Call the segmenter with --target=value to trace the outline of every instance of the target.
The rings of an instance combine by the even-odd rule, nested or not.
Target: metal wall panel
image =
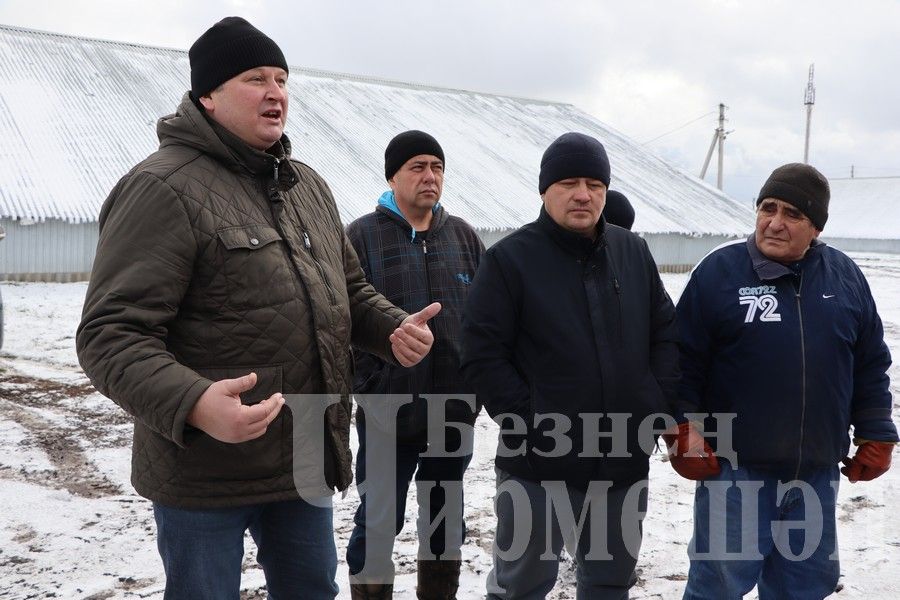
[[[0,224],[6,231],[6,239],[0,242],[0,279],[15,280],[34,280],[67,281],[86,279],[92,264],[98,238],[98,223],[70,223],[55,219],[24,225],[19,221],[0,219]]]
[[[24,226],[18,221],[3,219],[0,223],[7,232],[7,239],[0,243],[0,279],[69,281],[86,279],[89,275],[98,239],[97,223],[68,223],[55,219]],[[710,251],[719,245],[737,238],[722,236],[700,236],[641,234],[646,241],[661,271],[680,272],[688,270]],[[499,230],[476,230],[488,248],[515,229]],[[838,247],[845,247],[849,250],[890,251],[900,252],[899,244],[895,243],[891,248],[849,244],[847,240]]]

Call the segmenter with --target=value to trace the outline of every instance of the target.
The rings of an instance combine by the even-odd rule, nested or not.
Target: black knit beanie
[[[769,177],[760,191],[757,201],[757,206],[767,198],[773,198],[784,201],[796,207],[808,217],[818,231],[822,231],[828,217],[828,206],[830,198],[830,189],[827,179],[815,168],[806,164],[798,163],[791,163],[776,168]]]
[[[620,192],[613,190],[608,190],[606,196],[606,202],[603,211],[603,215],[606,219],[608,223],[622,227],[626,229],[631,230],[635,217],[635,211],[631,204],[625,195]]]
[[[539,193],[543,194],[550,185],[561,180],[576,177],[584,177],[600,180],[608,187],[610,182],[610,166],[606,152],[602,144],[594,138],[584,134],[573,132],[568,132],[557,138],[544,152],[541,162],[539,180]]]
[[[211,27],[195,41],[189,50],[189,59],[191,70],[191,94],[195,101],[207,94],[229,79],[247,70],[263,66],[279,67],[288,72],[288,66],[282,51],[275,42],[241,17],[226,17]]]
[[[388,144],[385,151],[385,174],[386,180],[390,180],[397,171],[412,157],[424,154],[435,156],[445,163],[443,150],[435,138],[424,132],[417,130],[409,130],[394,137]]]

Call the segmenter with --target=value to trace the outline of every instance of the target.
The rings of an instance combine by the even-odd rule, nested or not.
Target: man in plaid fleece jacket
[[[393,366],[374,356],[356,349],[354,391],[361,405],[355,420],[360,442],[355,474],[361,498],[347,552],[353,600],[391,598],[394,568],[391,559],[393,539],[403,526],[407,491],[415,473],[420,509],[417,598],[443,600],[455,598],[460,568],[460,547],[464,538],[462,490],[462,478],[472,454],[472,426],[479,408],[459,372],[460,321],[464,303],[484,249],[473,228],[460,218],[449,215],[439,203],[444,175],[444,153],[437,140],[425,132],[412,130],[393,137],[385,152],[385,176],[391,189],[380,197],[375,211],[352,222],[346,230],[369,282],[395,305],[411,312],[438,301],[443,309],[430,323],[435,338],[432,350],[415,368]],[[364,394],[393,394],[395,412],[379,420],[384,401],[365,402]]]

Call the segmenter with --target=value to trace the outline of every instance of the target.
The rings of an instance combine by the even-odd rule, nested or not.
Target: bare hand
[[[257,376],[254,372],[235,379],[226,379],[215,382],[202,394],[187,417],[187,423],[203,431],[217,440],[228,443],[240,443],[260,437],[265,433],[269,424],[276,418],[284,403],[284,399],[281,393],[276,393],[261,402],[250,406],[242,404],[239,394],[250,390],[256,385]]]
[[[441,309],[440,303],[433,303],[420,311],[407,317],[395,331],[389,336],[392,346],[392,351],[398,362],[405,367],[410,367],[418,364],[431,349],[434,339],[433,335],[426,322],[437,315]]]

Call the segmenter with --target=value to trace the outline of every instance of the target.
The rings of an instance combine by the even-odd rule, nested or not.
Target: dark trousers
[[[404,524],[408,489],[414,476],[417,486],[420,525],[434,522],[439,515],[445,517],[429,536],[423,539],[420,526],[419,557],[435,559],[459,559],[461,546],[465,536],[463,517],[462,478],[472,457],[470,448],[464,457],[424,457],[428,444],[397,444],[395,465],[396,475],[394,490],[385,487],[392,474],[388,467],[368,474],[372,479],[372,485],[367,480],[367,440],[365,419],[357,419],[356,425],[360,444],[356,462],[356,480],[361,500],[354,517],[355,526],[348,544],[346,557],[350,574],[356,575],[365,569],[366,581],[389,583],[393,580],[392,546],[394,537],[401,531]],[[376,491],[378,484],[383,484],[380,491]],[[393,494],[394,498],[378,497]],[[390,514],[390,504],[396,509]],[[377,443],[387,443],[382,438]]]
[[[497,486],[495,509],[498,520],[493,552],[494,566],[487,579],[487,600],[543,600],[556,584],[560,553],[565,543],[573,555],[576,566],[576,600],[628,600],[630,588],[637,582],[635,570],[642,537],[642,522],[647,509],[647,480],[640,481],[631,486],[589,488],[585,491],[565,486],[563,482],[540,482],[522,479],[496,468]]]

